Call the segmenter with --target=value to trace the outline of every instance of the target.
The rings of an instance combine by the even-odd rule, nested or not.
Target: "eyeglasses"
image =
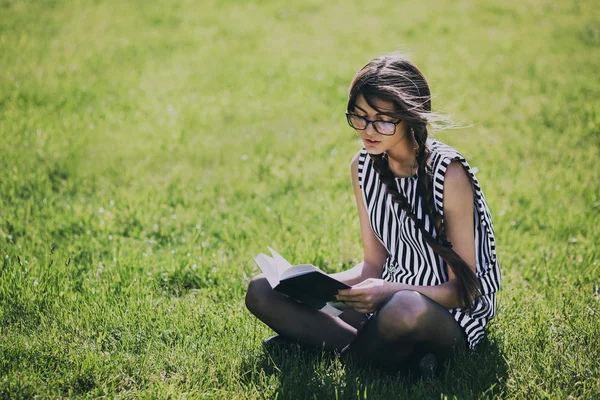
[[[366,130],[369,123],[372,123],[375,131],[382,135],[390,136],[394,135],[397,125],[402,121],[401,119],[396,122],[387,121],[381,120],[376,120],[372,121],[367,119],[364,117],[346,111],[346,116],[348,124],[353,128],[357,130]]]

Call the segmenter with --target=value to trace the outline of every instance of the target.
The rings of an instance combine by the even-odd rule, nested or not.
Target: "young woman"
[[[456,350],[474,349],[484,336],[484,326],[496,313],[496,294],[501,280],[491,216],[480,186],[465,159],[451,147],[428,138],[428,124],[438,123],[441,117],[431,112],[431,96],[427,82],[418,68],[404,57],[397,55],[384,55],[373,60],[358,72],[351,83],[346,118],[364,144],[351,163],[352,181],[357,204],[365,260],[350,270],[331,275],[353,287],[339,292],[337,297],[352,307],[337,318],[311,309],[273,290],[261,274],[250,282],[246,297],[246,308],[280,335],[269,339],[268,343],[289,340],[341,350],[353,358],[383,366],[400,365],[416,362],[426,374],[434,369],[437,362],[449,358]]]

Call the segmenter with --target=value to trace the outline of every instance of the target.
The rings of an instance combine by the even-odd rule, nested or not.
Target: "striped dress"
[[[372,230],[388,251],[388,256],[383,267],[382,279],[411,285],[428,286],[442,284],[448,280],[446,262],[436,254],[426,242],[421,232],[387,192],[377,173],[367,152],[363,147],[359,154],[358,176],[363,199],[369,217]],[[486,201],[475,175],[464,158],[453,148],[434,140],[428,140],[428,146],[432,154],[428,161],[433,173],[435,207],[443,218],[443,192],[445,172],[451,161],[459,161],[464,167],[472,181],[474,192],[474,216],[476,263],[476,274],[480,281],[482,295],[475,302],[475,307],[469,312],[457,308],[448,310],[466,333],[470,348],[474,349],[484,336],[484,326],[496,314],[496,293],[500,287],[501,278],[491,217]],[[416,195],[417,180],[416,176],[395,179],[400,192],[405,195],[419,219],[424,220],[425,229],[435,237],[435,230],[428,216],[423,217],[422,198]]]

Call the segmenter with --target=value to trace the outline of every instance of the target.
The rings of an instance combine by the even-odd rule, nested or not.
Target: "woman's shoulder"
[[[364,147],[363,147],[355,154],[350,163],[351,169],[358,168],[360,168],[365,162],[367,158],[368,154],[368,153]]]
[[[362,151],[364,150],[362,149],[360,149],[353,157],[350,164],[351,166],[351,168],[355,168],[358,166]]]
[[[351,162],[350,165],[353,180],[356,180],[359,184],[361,188],[362,186],[363,176],[365,172],[365,163],[368,158],[368,153],[364,147],[356,153]]]
[[[476,191],[480,190],[479,185],[473,171],[461,153],[454,148],[444,143],[438,141],[434,139],[430,139],[427,143],[430,154],[428,162],[430,168],[429,172],[433,181],[433,189],[436,207],[439,213],[443,215],[444,203],[443,205],[444,193],[444,187],[456,188],[460,192],[466,191],[464,189],[472,185]]]
[[[451,146],[433,139],[429,139],[427,144],[430,154],[428,160],[429,167],[434,179],[443,181],[447,171],[455,169],[460,173],[462,168],[470,175],[472,175],[470,166],[467,161],[460,152]],[[454,163],[454,168],[449,166]],[[458,167],[460,163],[463,168]]]
[[[435,139],[427,139],[427,146],[430,152],[429,161],[430,165],[436,165],[445,160],[447,162],[455,160],[465,160],[461,153],[450,145],[441,142]]]

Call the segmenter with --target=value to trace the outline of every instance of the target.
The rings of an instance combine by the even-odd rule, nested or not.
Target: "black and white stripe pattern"
[[[360,153],[358,170],[359,182],[373,232],[386,248],[389,255],[384,265],[382,279],[393,282],[424,286],[438,285],[447,281],[447,266],[441,257],[437,256],[424,239],[422,233],[400,207],[394,203],[373,167],[367,151],[363,148]],[[451,161],[459,161],[465,168],[473,184],[476,261],[476,273],[481,282],[482,296],[477,299],[473,311],[464,312],[459,309],[448,309],[465,331],[471,348],[475,348],[484,335],[484,327],[489,319],[493,318],[496,312],[496,292],[500,289],[501,275],[497,258],[494,232],[490,213],[482,191],[476,178],[465,159],[455,149],[434,140],[428,140],[428,146],[432,154],[428,160],[433,172],[435,207],[443,217],[443,187],[446,170]],[[405,195],[415,211],[419,219],[424,219],[426,231],[435,236],[435,229],[427,215],[423,216],[422,199],[416,194],[417,176],[396,179],[398,190]]]

